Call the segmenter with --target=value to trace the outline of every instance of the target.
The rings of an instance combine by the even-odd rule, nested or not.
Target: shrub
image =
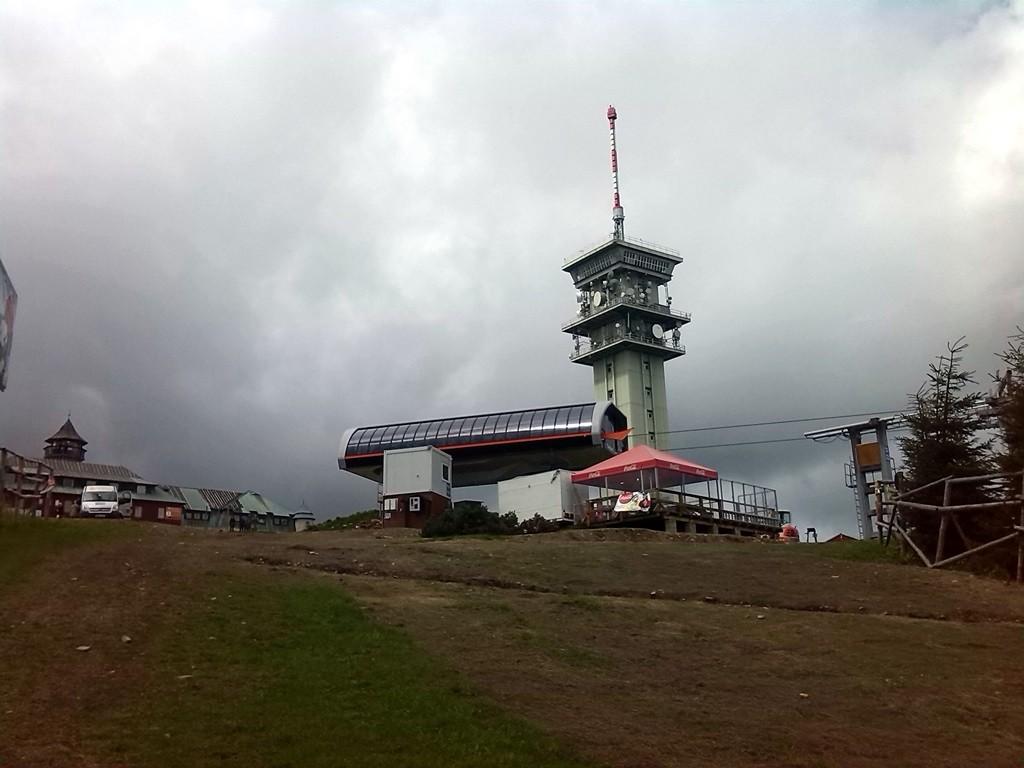
[[[543,517],[539,514],[535,514],[533,518],[525,520],[518,526],[520,531],[525,534],[531,534],[555,532],[562,528],[558,521],[550,520]]]
[[[507,513],[501,516],[489,510],[483,503],[474,501],[458,501],[441,514],[428,520],[422,531],[423,537],[435,537],[482,534],[503,535],[517,533],[517,519],[514,513]]]
[[[380,515],[379,511],[375,509],[370,509],[343,516],[336,517],[329,520],[318,523],[309,527],[308,530],[314,531],[337,530],[345,530],[372,526],[374,520],[378,520]]]

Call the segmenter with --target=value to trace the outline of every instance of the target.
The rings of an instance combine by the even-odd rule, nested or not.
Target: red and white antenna
[[[613,208],[614,238],[619,239],[624,239],[624,211],[621,205],[619,187],[616,141],[615,124],[617,114],[614,106],[609,105],[607,112],[610,132],[612,180],[613,184]]]

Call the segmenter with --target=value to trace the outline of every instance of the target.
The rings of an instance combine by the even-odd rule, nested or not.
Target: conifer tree
[[[997,413],[999,432],[999,444],[996,450],[996,459],[1001,471],[1010,472],[1024,469],[1024,330],[1018,325],[1017,332],[1009,337],[1007,349],[997,356],[1008,366],[1001,376],[998,372],[993,378],[997,381],[998,387],[995,405]]]
[[[989,455],[990,441],[982,438],[979,431],[985,426],[979,408],[983,403],[982,393],[966,391],[968,386],[975,383],[974,372],[963,370],[962,353],[968,347],[963,338],[947,345],[947,353],[938,357],[936,362],[930,364],[926,382],[910,399],[907,419],[909,434],[899,438],[910,487],[916,487],[949,475],[961,476],[986,474],[992,469]],[[941,496],[942,490],[940,486],[937,491]]]

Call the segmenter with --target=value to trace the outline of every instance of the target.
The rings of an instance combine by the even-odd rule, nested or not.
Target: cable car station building
[[[517,503],[503,500],[503,490],[523,503],[517,509],[551,506],[550,517],[588,525],[638,525],[674,531],[680,519],[688,532],[755,534],[778,532],[782,522],[774,490],[720,479],[715,471],[656,450],[669,425],[664,363],[685,354],[680,330],[691,321],[690,315],[673,309],[668,285],[682,258],[676,251],[626,236],[619,190],[614,107],[607,111],[611,146],[613,234],[605,242],[567,260],[563,267],[576,285],[577,315],[560,329],[574,338],[570,361],[593,367],[593,403],[351,428],[341,438],[338,467],[382,483],[385,452],[429,446],[450,455],[453,487],[498,484],[499,507],[514,512]],[[566,493],[564,470],[573,470],[572,485],[598,487]],[[615,500],[637,492],[645,501],[634,508]],[[707,484],[699,495],[685,486],[693,480]],[[656,451],[657,455],[631,456],[640,449]],[[582,498],[566,511],[566,499]],[[614,459],[622,453],[621,467]]]
[[[623,450],[626,420],[621,411],[609,402],[562,406],[353,428],[345,432],[341,440],[338,467],[382,483],[385,451],[432,446],[452,456],[452,486],[459,487],[494,484],[504,480],[554,469],[579,470]]]

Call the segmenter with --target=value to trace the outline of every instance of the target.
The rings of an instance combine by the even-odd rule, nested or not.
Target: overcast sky
[[[567,362],[572,340],[558,329],[575,312],[574,288],[560,268],[565,257],[601,239],[611,227],[605,109],[616,105],[626,233],[678,247],[685,259],[672,284],[675,307],[694,313],[683,335],[689,354],[666,365],[672,429],[901,407],[947,339],[968,335],[968,364],[985,372],[1024,312],[1022,177],[1024,170],[1024,7],[991,3],[294,3],[202,2],[190,4],[0,2],[0,254],[20,294],[8,391],[0,396],[0,443],[34,455],[70,411],[95,461],[120,463],[161,482],[261,490],[288,506],[305,500],[321,518],[372,505],[376,486],[336,469],[337,442],[346,426],[591,400],[591,369]],[[842,484],[847,448],[795,442],[686,452],[730,477],[776,487],[799,526],[854,531],[853,495]],[[676,435],[671,447],[797,436],[816,424]]]

